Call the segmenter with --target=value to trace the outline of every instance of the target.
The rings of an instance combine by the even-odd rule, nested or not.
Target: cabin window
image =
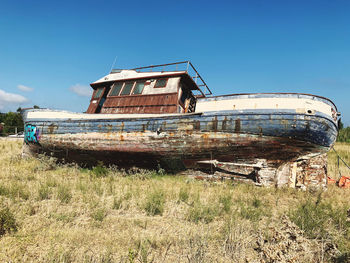
[[[130,93],[134,85],[134,82],[126,82],[122,91],[120,95],[130,95]]]
[[[110,96],[118,96],[123,85],[123,83],[119,83],[121,82],[117,83],[114,84],[112,89],[109,95]]]
[[[162,78],[164,79],[157,79],[157,80],[155,84],[155,88],[161,88],[166,87],[166,86],[168,79],[166,78]]]
[[[143,90],[145,83],[144,81],[140,81],[136,82],[136,84],[132,94],[137,95],[137,94],[141,94]]]
[[[102,94],[103,88],[100,88],[95,91],[94,99],[96,99],[100,98],[101,94]]]

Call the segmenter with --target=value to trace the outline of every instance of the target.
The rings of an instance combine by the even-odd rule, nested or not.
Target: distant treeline
[[[19,107],[16,112],[0,113],[0,136],[6,136],[12,134],[18,133],[24,131],[24,123],[22,117],[20,113],[22,109],[23,108]],[[34,104],[33,108],[35,109],[39,109],[40,107]]]
[[[6,113],[0,113],[0,136],[5,136],[9,134],[13,134],[16,132],[23,132],[24,128],[23,120],[21,114],[18,112],[10,112]]]
[[[346,142],[350,143],[350,126],[349,126],[345,128],[344,127],[343,123],[342,123],[341,119],[339,119],[338,124],[338,128],[339,130],[337,140],[339,142]]]
[[[339,142],[346,142],[350,143],[350,125],[349,127],[343,128],[339,130],[339,132],[337,140]]]

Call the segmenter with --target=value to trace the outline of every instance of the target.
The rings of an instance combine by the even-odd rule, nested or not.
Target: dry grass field
[[[22,142],[17,140],[0,140],[0,262],[350,262],[350,224],[347,212],[350,208],[350,191],[331,186],[324,192],[304,192],[292,189],[263,188],[234,182],[216,182],[196,181],[183,176],[164,175],[163,171],[126,171],[98,166],[91,170],[83,169],[73,165],[57,165],[51,158],[31,159],[21,159]],[[338,176],[335,153],[329,153],[329,172],[332,177]],[[350,145],[339,144],[334,148],[350,163]],[[350,176],[349,172],[341,164],[341,174]]]

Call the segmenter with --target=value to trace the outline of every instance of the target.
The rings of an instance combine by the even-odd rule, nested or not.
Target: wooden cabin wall
[[[176,77],[172,78],[169,77],[165,88],[154,88],[157,79],[147,80],[143,90],[142,95],[135,95],[119,96],[107,97],[101,110],[101,113],[127,114],[140,113],[176,113],[178,110],[178,86],[180,81],[180,77]]]
[[[130,114],[131,113],[177,113],[177,93],[164,93],[166,94],[146,95],[142,95],[115,97],[112,99],[107,99],[104,104],[101,113],[120,113],[118,114],[126,113]]]

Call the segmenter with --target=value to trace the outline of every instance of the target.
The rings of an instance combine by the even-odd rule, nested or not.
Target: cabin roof
[[[165,76],[167,77],[173,75],[179,75],[186,74],[186,71],[174,71],[154,72],[138,72],[135,70],[119,70],[119,72],[112,71],[111,73],[96,81],[92,83],[93,84],[91,85],[105,82],[116,81],[126,80],[133,79],[149,78],[156,77],[161,77]]]

